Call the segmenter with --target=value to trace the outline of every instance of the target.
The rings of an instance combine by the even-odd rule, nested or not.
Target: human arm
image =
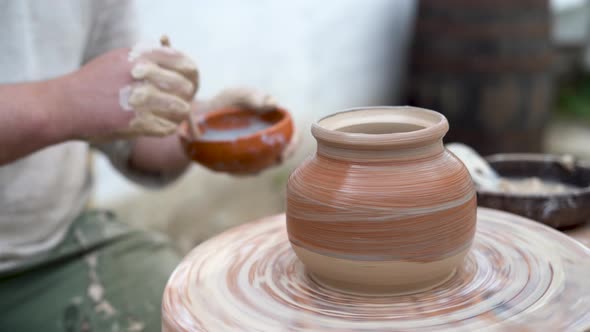
[[[176,124],[186,117],[190,109],[190,104],[179,96],[189,89],[180,88],[177,94],[167,91],[145,91],[144,87],[150,88],[153,84],[137,85],[131,72],[136,63],[128,60],[128,50],[120,49],[108,53],[94,60],[75,72],[56,78],[44,81],[19,84],[0,85],[0,163],[6,163],[50,145],[76,139],[98,140],[137,135],[167,135],[174,132]],[[135,87],[123,103],[120,94],[121,90],[129,86]],[[190,82],[184,78],[174,77],[182,85],[192,86]],[[125,111],[121,104],[130,104],[137,109]],[[169,85],[176,89],[175,82]]]
[[[47,146],[69,140],[75,136],[75,117],[66,121],[67,115],[63,110],[66,103],[61,92],[63,82],[59,80],[50,80],[41,82],[17,84],[6,84],[0,85],[0,165],[4,165]]]
[[[113,128],[122,128],[131,120],[132,114],[121,112],[116,112],[107,117],[90,113],[82,113],[77,110],[74,101],[70,97],[70,93],[76,93],[68,87],[73,83],[70,74],[62,77],[43,81],[17,84],[6,84],[0,85],[0,166],[9,163],[48,146],[71,140],[80,139],[86,135],[91,135],[109,131]]]

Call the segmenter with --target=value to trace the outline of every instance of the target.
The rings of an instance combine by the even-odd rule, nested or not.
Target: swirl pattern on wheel
[[[164,296],[163,311],[164,331],[401,331],[410,329],[414,331],[500,329],[582,330],[590,325],[590,250],[554,230],[517,216],[488,209],[479,209],[477,232],[473,247],[462,266],[449,280],[433,289],[410,295],[388,296],[368,296],[348,294],[322,287],[306,274],[303,266],[293,252],[288,242],[284,224],[284,214],[232,229],[204,243],[191,252],[178,267],[170,279]]]

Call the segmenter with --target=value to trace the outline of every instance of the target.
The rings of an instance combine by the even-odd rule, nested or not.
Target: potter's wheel
[[[279,215],[232,229],[204,243],[191,252],[176,269],[169,282],[164,296],[163,319],[166,331],[376,331],[415,330],[419,331],[501,329],[512,330],[520,328],[549,331],[566,330],[583,330],[590,327],[590,250],[562,234],[547,227],[514,215],[494,210],[479,208],[477,232],[473,246],[463,265],[448,281],[433,289],[412,295],[396,296],[373,296],[351,295],[324,288],[308,277],[289,244],[285,227],[285,215]]]

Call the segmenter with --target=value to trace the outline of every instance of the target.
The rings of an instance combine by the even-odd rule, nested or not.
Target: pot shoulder
[[[331,159],[316,155],[309,158],[303,163],[291,174],[287,187],[287,193],[290,198],[300,197],[307,200],[324,201],[336,199],[353,202],[357,205],[398,206],[409,205],[414,206],[429,206],[457,200],[468,200],[476,194],[469,172],[461,162],[453,155],[446,150],[440,154],[417,160],[404,160],[374,163],[366,163],[350,162]]]

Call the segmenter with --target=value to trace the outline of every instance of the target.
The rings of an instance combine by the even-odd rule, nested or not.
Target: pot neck
[[[444,149],[442,138],[448,130],[448,122],[443,115],[433,111],[412,107],[372,107],[346,110],[324,118],[312,126],[312,134],[318,142],[317,154],[327,158],[355,162],[380,162],[402,160],[424,159],[442,153]]]
[[[388,150],[356,149],[349,147],[337,147],[323,144],[318,141],[317,154],[321,156],[332,159],[354,162],[377,162],[398,161],[422,159],[437,155],[444,151],[444,147],[441,139],[441,141],[419,147],[403,149],[397,148]]]

